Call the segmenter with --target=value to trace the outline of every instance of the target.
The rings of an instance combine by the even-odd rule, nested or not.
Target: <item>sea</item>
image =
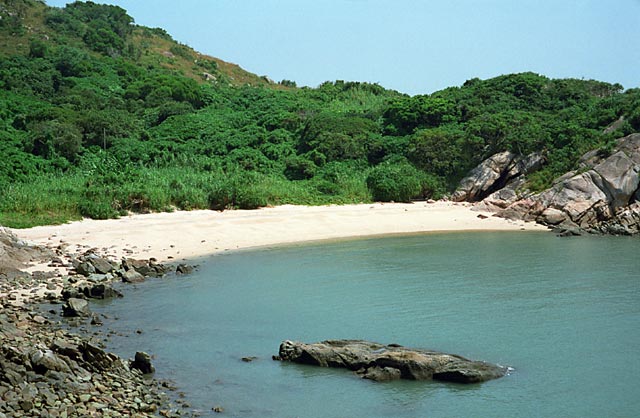
[[[195,274],[152,280],[125,289],[125,298],[92,307],[108,316],[104,325],[118,332],[107,342],[108,349],[128,359],[140,350],[152,354],[157,378],[172,380],[188,404],[203,416],[262,417],[637,417],[640,412],[640,238],[605,236],[557,237],[551,232],[511,232],[438,233],[345,240],[231,252],[202,259]],[[311,342],[333,339],[361,339],[453,353],[514,368],[508,376],[484,383],[468,385],[428,381],[398,381],[381,383],[363,380],[350,371],[285,363],[273,360],[283,339]],[[211,410],[221,406],[222,415]]]

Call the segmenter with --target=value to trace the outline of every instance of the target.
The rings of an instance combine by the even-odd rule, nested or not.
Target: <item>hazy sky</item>
[[[316,86],[327,80],[367,81],[410,94],[430,93],[450,86],[458,86],[468,79],[478,77],[483,79],[509,73],[531,71],[555,78],[582,78],[621,83],[625,88],[640,87],[640,0],[269,0],[112,0],[96,2],[116,4],[126,9],[139,25],[165,28],[176,40],[204,53],[235,63],[259,75],[266,75],[276,81],[284,79],[296,81],[299,85]],[[66,0],[46,0],[50,6],[65,6]]]

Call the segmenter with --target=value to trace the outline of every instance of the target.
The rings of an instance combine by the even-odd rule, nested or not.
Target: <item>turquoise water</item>
[[[371,239],[235,253],[211,257],[193,277],[151,281],[126,290],[126,297],[105,307],[109,315],[120,317],[113,325],[129,336],[111,340],[111,349],[129,358],[137,349],[153,353],[159,377],[172,378],[187,395],[189,402],[209,417],[215,404],[225,407],[225,416],[265,417],[634,417],[640,413],[640,285],[640,239],[609,237],[556,238],[552,233],[457,233]],[[280,363],[270,360],[284,338],[311,342],[332,338],[359,338],[450,352],[514,367],[516,372],[504,378],[471,386],[431,382],[406,382],[377,383],[359,379],[348,371]],[[251,364],[240,361],[243,356],[258,356]]]

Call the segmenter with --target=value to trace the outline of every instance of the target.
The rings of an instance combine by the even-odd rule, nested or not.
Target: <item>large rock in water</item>
[[[480,361],[473,361],[460,356],[427,350],[407,348],[393,344],[387,345],[359,340],[331,340],[309,344],[286,340],[280,345],[279,360],[324,367],[345,368],[356,372],[364,378],[379,381],[399,379],[420,380],[435,380],[462,383],[476,383],[498,378],[507,374],[509,368]]]

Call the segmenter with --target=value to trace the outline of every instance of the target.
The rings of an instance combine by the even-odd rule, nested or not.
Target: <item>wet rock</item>
[[[170,272],[172,270],[169,266],[155,262],[155,259],[145,260],[138,260],[130,258],[125,258],[122,262],[122,266],[123,270],[127,273],[133,271],[137,272],[144,277],[161,277]]]
[[[134,360],[131,364],[131,368],[139,370],[144,374],[150,374],[155,372],[155,369],[151,362],[151,356],[144,352],[136,352]]]
[[[400,369],[395,368],[391,367],[381,367],[376,366],[362,369],[357,373],[363,378],[380,382],[396,380],[401,379],[401,373]]]
[[[145,278],[142,274],[135,270],[127,270],[129,271],[125,271],[122,275],[122,281],[126,283],[138,283],[142,282],[146,279]]]
[[[63,316],[68,317],[87,317],[91,315],[91,312],[89,308],[88,303],[85,299],[73,298],[69,298],[63,306]]]
[[[110,286],[105,284],[96,284],[96,285],[84,287],[82,291],[83,295],[89,298],[98,299],[106,299],[118,297],[123,297],[122,293],[114,289]]]
[[[473,361],[460,356],[428,350],[407,348],[395,345],[386,345],[360,340],[331,340],[310,344],[286,340],[280,345],[279,356],[280,360],[324,367],[337,367],[357,371],[363,377],[382,381],[397,378],[413,380],[437,380],[461,383],[476,383],[498,378],[504,376],[509,371],[506,367],[478,361]]]
[[[179,264],[176,268],[176,273],[179,274],[191,274],[193,271],[193,267],[186,264]]]

